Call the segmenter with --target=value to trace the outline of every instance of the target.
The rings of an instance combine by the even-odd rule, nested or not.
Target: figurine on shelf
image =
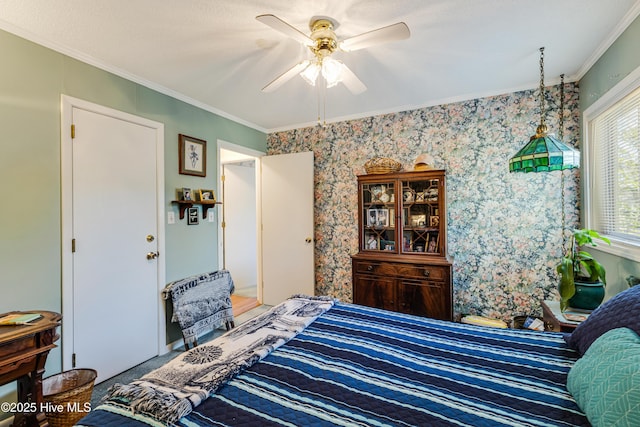
[[[437,244],[436,239],[435,237],[431,237],[431,239],[428,244],[427,252],[434,253],[437,251]]]
[[[404,237],[403,238],[403,251],[407,252],[411,250],[413,243],[410,238]]]
[[[367,249],[375,250],[379,247],[377,247],[377,242],[373,234],[369,234],[368,237],[367,246],[366,244]]]

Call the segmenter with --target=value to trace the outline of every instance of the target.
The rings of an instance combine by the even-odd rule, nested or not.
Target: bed
[[[174,365],[155,375],[151,373],[130,385],[116,386],[106,400],[78,423],[82,426],[143,426],[153,425],[202,426],[475,426],[587,426],[592,424],[567,388],[567,377],[582,360],[582,372],[574,376],[574,390],[585,389],[588,395],[594,387],[594,381],[583,381],[594,363],[584,347],[568,341],[559,333],[493,328],[417,317],[315,297],[295,296],[257,318],[243,324],[216,340],[200,345],[173,360]],[[188,363],[176,359],[195,360],[210,365],[196,374],[189,370]],[[622,327],[614,331],[631,331],[632,355],[640,355],[637,332]],[[588,407],[589,399],[611,407],[602,396],[581,396],[581,405]],[[589,335],[581,344],[596,347],[601,338]],[[590,417],[594,425],[613,425],[599,419]],[[243,341],[256,333],[259,338],[253,344]],[[639,374],[629,398],[634,400]],[[248,355],[238,353],[240,347],[249,348]],[[179,412],[166,412],[167,407],[180,408]],[[607,360],[601,360],[605,367],[616,363]],[[616,325],[604,321],[607,331]],[[639,414],[637,406],[630,415]]]

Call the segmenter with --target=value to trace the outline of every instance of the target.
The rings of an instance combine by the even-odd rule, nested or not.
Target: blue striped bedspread
[[[417,317],[349,304],[338,303],[294,338],[259,362],[234,378],[177,423],[182,426],[401,426],[589,426],[588,421],[566,389],[566,376],[576,359],[576,354],[566,346],[561,334],[555,333],[491,328]],[[156,425],[150,420],[111,407],[106,410],[96,410],[81,425],[117,426]]]

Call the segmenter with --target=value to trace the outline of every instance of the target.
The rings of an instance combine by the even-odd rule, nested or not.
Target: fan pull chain
[[[317,118],[318,126],[322,125],[321,124],[321,114],[320,109],[321,111],[321,90],[320,85],[316,84],[317,102]]]
[[[326,127],[326,99],[327,95],[326,93],[327,89],[326,84],[324,84],[323,87],[323,127]]]
[[[317,100],[317,122],[318,126],[326,126],[326,84],[320,85],[322,84],[316,84]]]

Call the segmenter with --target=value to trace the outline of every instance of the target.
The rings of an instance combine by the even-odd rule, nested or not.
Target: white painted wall
[[[256,200],[256,171],[254,159],[237,163],[223,164],[225,178],[224,187],[224,199],[225,243],[224,248],[225,266],[230,272],[236,288],[235,293],[239,295],[256,297],[257,293],[257,231]]]

